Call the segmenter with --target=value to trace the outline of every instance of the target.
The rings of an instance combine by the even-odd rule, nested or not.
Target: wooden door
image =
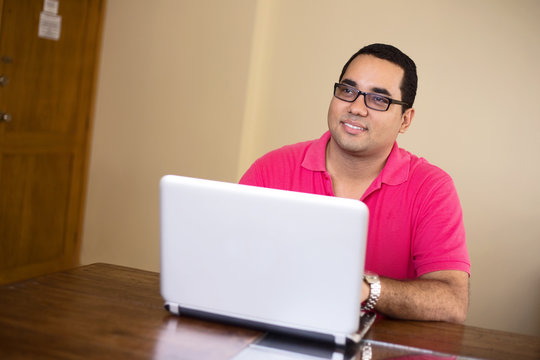
[[[0,283],[5,283],[71,267],[79,263],[80,237],[86,178],[87,160],[104,4],[105,0],[0,0],[1,17],[0,30]],[[59,38],[37,36],[47,23],[39,23],[45,6],[49,8],[45,15],[53,19],[56,27],[60,19]]]

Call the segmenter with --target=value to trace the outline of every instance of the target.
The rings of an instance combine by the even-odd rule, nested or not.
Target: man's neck
[[[341,197],[360,199],[370,185],[380,173],[384,167],[391,149],[387,152],[378,156],[371,154],[355,154],[347,153],[338,148],[336,144],[330,138],[326,151],[326,166],[327,170],[331,176],[335,195]]]

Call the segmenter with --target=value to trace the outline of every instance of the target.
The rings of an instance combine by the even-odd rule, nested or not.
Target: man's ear
[[[408,108],[402,115],[402,121],[401,126],[399,130],[399,133],[405,133],[410,126],[414,117],[415,112],[414,108]]]

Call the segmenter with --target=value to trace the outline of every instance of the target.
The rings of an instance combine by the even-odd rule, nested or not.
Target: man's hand
[[[450,271],[438,271],[425,274],[417,279],[402,281],[380,277],[382,289],[380,297],[375,309],[381,313],[394,318],[413,320],[421,320],[444,321],[456,323],[462,323],[466,320],[469,298],[469,277],[466,272],[452,270]],[[369,297],[369,286],[363,281],[362,290],[362,302]]]

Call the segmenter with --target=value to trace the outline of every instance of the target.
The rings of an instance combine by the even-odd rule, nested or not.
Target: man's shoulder
[[[308,141],[304,141],[289,145],[286,145],[271,151],[256,160],[242,177],[240,183],[244,184],[268,187],[282,189],[291,189],[291,183],[298,175],[301,171],[306,154],[312,146],[318,140],[312,140]]]
[[[260,165],[277,165],[285,163],[301,163],[304,158],[306,153],[312,144],[318,140],[309,140],[287,145],[286,145],[268,152],[258,159],[257,162]]]
[[[453,180],[449,173],[437,165],[433,164],[424,157],[420,157],[402,148],[397,148],[400,165],[407,175],[406,176],[409,186],[416,185],[412,188],[436,188],[440,186],[447,187],[447,186],[454,187]]]
[[[419,157],[407,151],[410,157],[409,166],[408,184],[407,188],[411,191],[417,192],[417,194],[422,193],[431,196],[434,194],[446,194],[456,192],[454,181],[448,172],[447,172],[440,167],[432,163],[423,157]]]
[[[402,158],[408,158],[408,164],[411,174],[417,176],[428,176],[447,177],[451,176],[443,169],[437,165],[430,162],[430,161],[423,157],[418,156],[402,148],[399,148],[400,156]]]

